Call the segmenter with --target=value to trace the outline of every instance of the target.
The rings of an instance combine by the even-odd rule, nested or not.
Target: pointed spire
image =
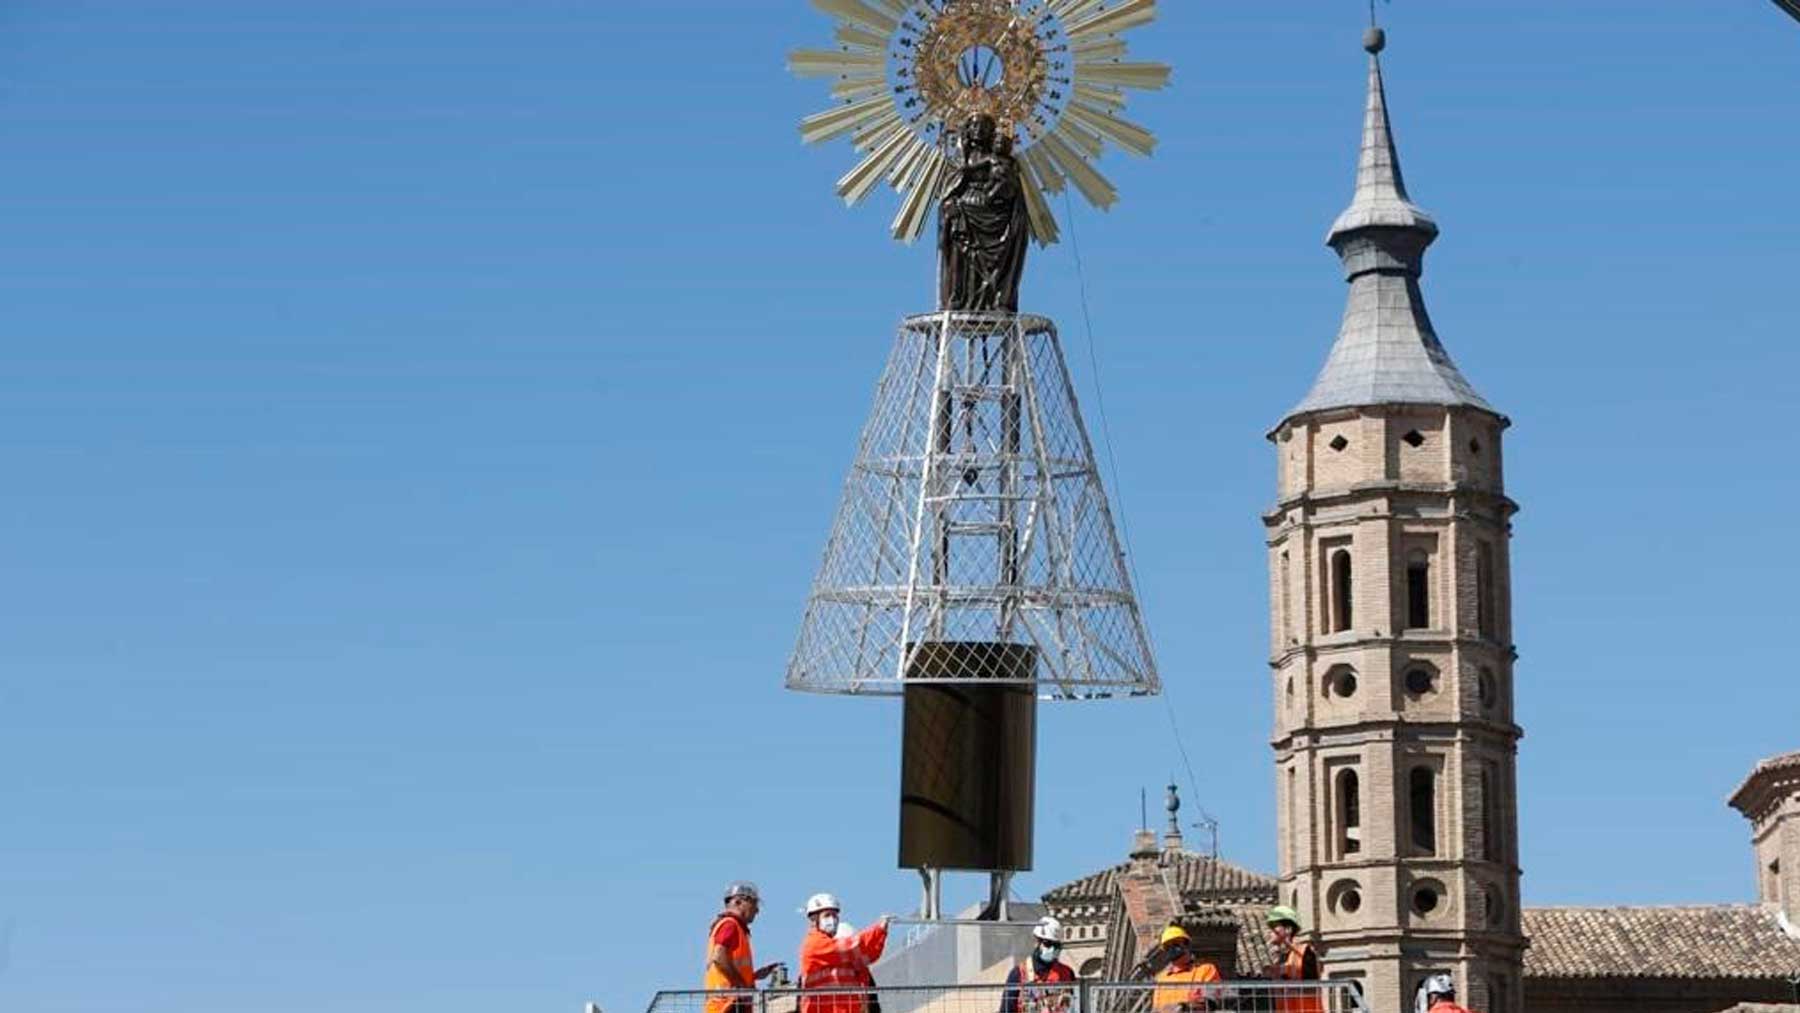
[[[1386,45],[1385,31],[1374,26],[1365,34],[1364,47],[1370,54],[1368,94],[1355,194],[1351,204],[1332,226],[1331,240],[1334,244],[1340,236],[1361,228],[1386,227],[1416,229],[1435,236],[1438,228],[1429,215],[1412,203],[1407,193],[1391,128],[1379,55]]]
[[[1328,240],[1343,262],[1352,289],[1339,335],[1325,366],[1308,395],[1287,416],[1332,409],[1392,404],[1466,406],[1495,411],[1462,376],[1437,338],[1427,312],[1419,283],[1425,251],[1438,236],[1438,225],[1408,196],[1393,137],[1379,55],[1386,46],[1385,32],[1375,26],[1366,33],[1363,46],[1370,54],[1369,86],[1355,194],[1350,205],[1333,224]]]

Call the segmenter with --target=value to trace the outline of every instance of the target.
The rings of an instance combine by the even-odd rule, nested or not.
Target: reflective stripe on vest
[[[706,990],[718,990],[754,987],[754,963],[750,941],[749,927],[737,915],[721,914],[714,921],[707,931],[706,944],[706,960],[704,986]],[[742,981],[751,984],[747,986],[729,981],[712,962],[713,937],[719,926],[728,920],[735,922],[739,929],[737,945],[726,955]]]

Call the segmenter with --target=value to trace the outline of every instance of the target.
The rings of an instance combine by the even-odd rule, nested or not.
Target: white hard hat
[[[1054,917],[1047,916],[1040,919],[1037,923],[1032,934],[1035,939],[1062,945],[1064,933],[1062,923]]]
[[[1439,972],[1430,976],[1422,983],[1416,996],[1415,1007],[1417,1013],[1428,1013],[1431,996],[1454,996],[1456,991],[1455,981],[1451,975]]]
[[[826,910],[841,910],[841,906],[835,895],[828,893],[819,893],[810,897],[807,901],[805,913],[810,916]]]

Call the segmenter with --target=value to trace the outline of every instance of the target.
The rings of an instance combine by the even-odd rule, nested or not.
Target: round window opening
[[[1356,914],[1360,909],[1362,900],[1358,886],[1354,881],[1345,880],[1334,885],[1328,895],[1328,904],[1333,911],[1342,914]]]
[[[1440,895],[1435,888],[1427,886],[1417,889],[1413,896],[1413,907],[1415,912],[1420,915],[1429,915],[1437,910],[1440,904]]]
[[[1358,686],[1357,676],[1353,669],[1343,668],[1334,671],[1327,676],[1327,686],[1328,694],[1340,698],[1350,698],[1356,693]]]
[[[1435,680],[1434,673],[1427,669],[1421,668],[1415,668],[1407,672],[1405,679],[1407,691],[1415,697],[1429,694],[1435,691]]]

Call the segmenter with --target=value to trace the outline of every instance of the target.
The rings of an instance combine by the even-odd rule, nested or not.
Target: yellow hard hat
[[[1290,923],[1298,932],[1302,927],[1299,915],[1292,907],[1284,906],[1278,906],[1271,909],[1267,915],[1267,923],[1271,926],[1284,922]]]
[[[1165,945],[1176,940],[1191,941],[1189,934],[1180,925],[1170,925],[1161,933],[1160,944]]]

